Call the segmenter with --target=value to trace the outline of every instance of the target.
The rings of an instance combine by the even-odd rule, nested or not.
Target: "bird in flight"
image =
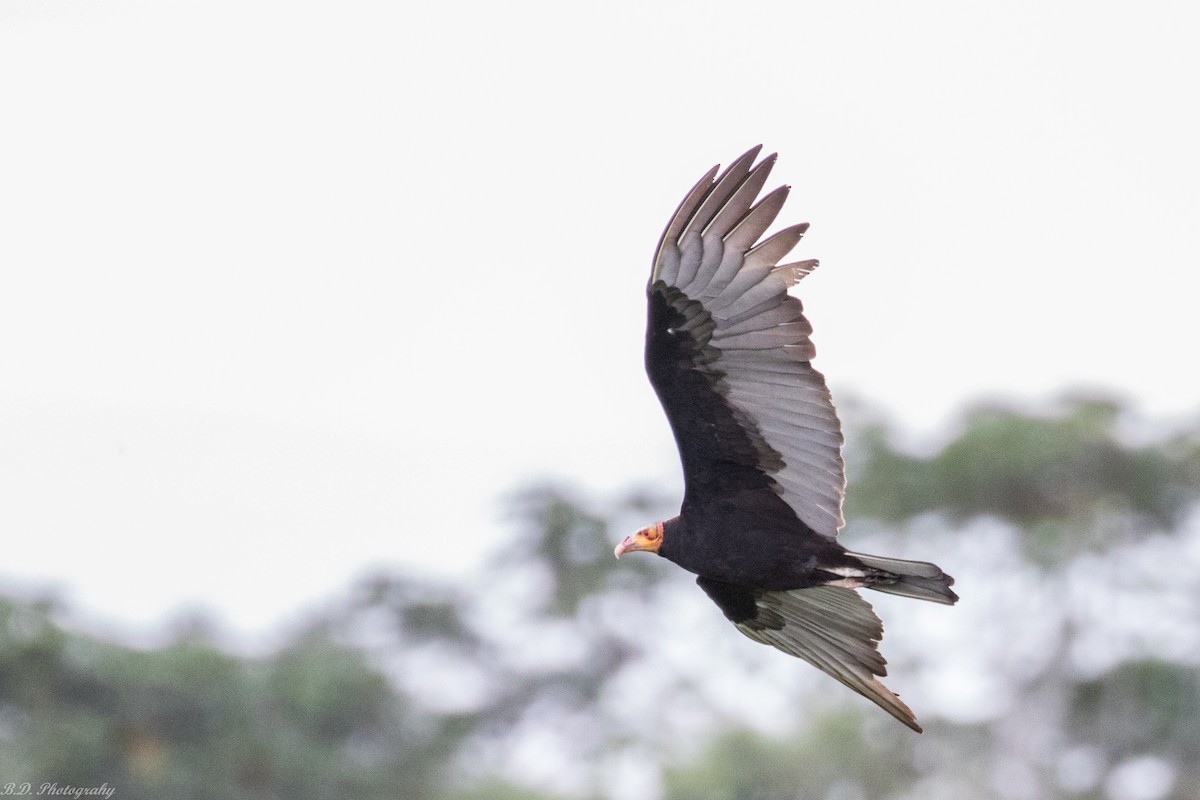
[[[817,266],[816,259],[780,264],[809,228],[806,223],[787,227],[759,241],[783,207],[789,188],[783,185],[758,199],[777,156],[771,154],[755,164],[761,145],[738,158],[720,176],[715,166],[685,196],[660,238],[647,289],[646,369],[673,431],[683,466],[685,489],[679,516],[639,529],[616,546],[615,556],[634,551],[653,552],[697,575],[697,583],[744,635],[803,659],[873,701],[916,732],[922,730],[910,708],[877,679],[886,675],[885,661],[876,647],[882,636],[882,622],[856,590],[863,588],[946,604],[957,602],[952,579],[934,564],[850,552],[838,542],[845,483],[840,424],[823,376],[811,364],[815,351],[800,301],[787,290]]]

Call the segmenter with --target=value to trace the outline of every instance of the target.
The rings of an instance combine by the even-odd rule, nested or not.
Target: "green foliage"
[[[63,629],[53,622],[50,605],[0,600],[0,718],[9,722],[2,729],[5,776],[23,783],[118,787],[120,798],[291,798],[392,797],[399,764],[379,763],[365,754],[399,750],[401,728],[397,702],[385,677],[367,665],[362,654],[317,635],[303,637],[275,656],[261,660],[237,658],[204,641],[183,640],[158,649],[142,650],[102,642]]]
[[[532,561],[547,572],[550,585],[543,612],[557,616],[573,616],[586,599],[617,584],[631,590],[654,581],[657,564],[653,559],[627,559],[620,564],[612,557],[617,538],[611,533],[612,519],[588,510],[586,502],[558,486],[542,485],[527,488],[513,495],[508,504],[509,515],[522,532],[520,548],[499,553],[493,563],[495,570],[507,570]],[[657,504],[636,493],[618,503],[618,510],[648,510]]]
[[[1078,732],[1080,741],[1102,748],[1115,760],[1146,752],[1175,756],[1181,766],[1186,766],[1193,777],[1192,786],[1200,784],[1200,669],[1155,659],[1127,663],[1095,679],[1078,683],[1072,694],[1070,729]]]
[[[392,798],[443,798],[457,755],[469,742],[498,737],[525,719],[576,713],[595,705],[609,678],[636,654],[619,631],[597,623],[593,608],[606,593],[623,594],[635,578],[643,581],[636,591],[649,593],[664,573],[644,561],[618,571],[608,522],[555,488],[544,487],[523,492],[511,504],[524,544],[521,552],[501,552],[489,566],[479,593],[402,576],[376,575],[353,586],[346,604],[313,621],[275,653],[255,660],[230,655],[194,629],[162,648],[142,650],[96,640],[57,625],[53,604],[0,600],[0,767],[19,782],[117,786],[120,798]],[[583,655],[569,662],[513,667],[501,653],[539,652],[542,623],[570,624]],[[521,610],[528,634],[499,640],[494,635],[490,592],[514,588],[542,585],[543,592],[514,600],[505,613]],[[471,671],[487,685],[487,693],[463,709],[461,692],[438,698],[435,687],[456,669]],[[396,664],[392,679],[373,664],[362,646],[348,646],[339,633],[375,626],[376,658]],[[484,795],[463,788],[455,797],[549,798],[509,784],[492,782]],[[645,505],[641,497],[619,504],[621,510]],[[426,678],[427,665],[432,654],[437,670]]]
[[[571,800],[565,796],[547,794],[509,783],[493,779],[484,781],[468,790],[447,796],[446,800]]]
[[[54,604],[0,598],[0,781],[117,786],[119,798],[497,800],[565,800],[573,795],[524,787],[531,760],[547,770],[534,784],[579,787],[588,799],[612,796],[625,764],[660,772],[663,795],[671,800],[741,800],[1040,797],[1121,800],[1120,781],[1137,781],[1150,757],[1158,779],[1138,787],[1144,800],[1185,800],[1200,782],[1200,675],[1193,658],[1180,663],[1178,641],[1200,641],[1196,536],[1181,525],[1200,499],[1200,425],[1169,437],[1129,439],[1125,412],[1110,402],[1074,399],[1054,413],[1030,414],[995,408],[975,410],[952,439],[929,455],[896,449],[886,425],[869,426],[851,437],[850,524],[873,519],[879,536],[902,531],[921,515],[937,515],[944,527],[939,552],[919,554],[955,566],[964,601],[925,630],[910,617],[884,645],[893,666],[926,695],[911,697],[928,731],[918,738],[801,665],[739,639],[682,573],[651,557],[612,559],[614,542],[634,527],[674,513],[667,504],[634,493],[599,511],[576,493],[544,484],[515,494],[509,504],[516,545],[496,554],[472,580],[454,585],[394,573],[369,577],[271,653],[252,658],[228,653],[202,627],[192,626],[164,646],[139,650],[62,627]],[[954,528],[983,516],[1015,533],[1009,553],[986,549]],[[985,703],[956,722],[953,702],[927,715],[930,698],[950,697],[965,684],[982,685]],[[781,718],[796,721],[786,736],[763,734],[763,707],[775,730]],[[1081,674],[1073,664],[1093,663],[1099,646],[1108,666]]]
[[[887,797],[919,776],[913,764],[913,747],[911,737],[869,737],[859,713],[822,715],[801,736],[788,740],[771,739],[748,730],[737,730],[721,736],[706,749],[702,757],[690,765],[668,769],[665,775],[665,800],[777,800],[821,797],[839,789],[852,797]]]
[[[1123,513],[1129,536],[1175,527],[1200,497],[1200,450],[1194,433],[1166,442],[1133,445],[1118,434],[1123,413],[1112,401],[1078,398],[1066,400],[1055,413],[1023,414],[1000,408],[978,408],[967,416],[959,434],[934,453],[920,457],[892,448],[886,428],[876,424],[854,437],[848,458],[853,468],[847,495],[847,517],[874,517],[896,524],[924,513],[942,513],[959,523],[976,516],[993,516],[1026,528],[1028,554],[1038,563],[1059,563],[1083,551],[1101,549],[1111,543],[1112,530],[1102,524],[1104,518]]]

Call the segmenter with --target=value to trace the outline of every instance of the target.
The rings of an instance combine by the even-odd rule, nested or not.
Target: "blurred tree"
[[[1164,796],[1176,800],[1192,800],[1200,795],[1200,669],[1155,659],[1148,659],[1126,663],[1094,679],[1078,683],[1073,687],[1064,728],[1069,731],[1072,751],[1088,754],[1100,772],[1120,774],[1122,766],[1142,764],[1141,769],[1159,773],[1163,782]]]
[[[262,658],[239,658],[216,647],[210,629],[193,619],[183,620],[175,643],[146,651],[94,639],[58,626],[53,603],[0,599],[0,788],[10,777],[18,783],[117,787],[120,798],[392,798],[549,797],[489,777],[481,789],[456,775],[489,776],[470,756],[501,766],[513,757],[512,749],[547,726],[573,718],[582,732],[567,749],[590,756],[610,746],[611,719],[592,714],[608,681],[636,652],[627,633],[599,608],[609,601],[633,605],[653,593],[661,571],[649,560],[616,571],[604,520],[558,489],[540,486],[516,495],[511,502],[514,523],[522,527],[523,553],[499,552],[475,587],[456,587],[403,575],[383,575],[363,580],[352,589],[346,602],[304,626],[277,652]],[[643,495],[631,495],[615,513],[647,503]]]
[[[644,629],[627,624],[642,606],[655,604],[672,574],[651,558],[618,564],[612,555],[612,526],[625,515],[646,511],[655,501],[635,492],[611,504],[607,516],[590,510],[582,500],[555,486],[534,486],[513,495],[507,506],[519,546],[498,550],[469,590],[446,591],[401,576],[379,575],[361,584],[345,607],[334,613],[331,625],[352,640],[372,639],[377,660],[390,666],[412,707],[437,720],[454,711],[465,724],[458,732],[469,735],[468,741],[437,740],[444,754],[462,753],[451,762],[459,773],[484,778],[490,773],[519,774],[530,750],[550,748],[543,760],[561,759],[577,774],[638,738],[606,699],[613,686],[640,665],[646,652]],[[543,783],[577,789],[589,783],[578,774],[549,775]],[[432,664],[438,677],[415,682],[411,676],[427,676]]]
[[[767,737],[744,729],[723,734],[711,744],[696,766],[668,769],[665,778],[666,800],[780,800],[784,798],[857,797],[888,797],[900,788],[911,784],[919,775],[912,758],[913,746],[912,738],[871,737],[860,714],[840,712],[822,715],[800,737],[785,740]]]
[[[1056,565],[1083,552],[1112,545],[1112,528],[1103,519],[1124,514],[1127,532],[1134,537],[1179,526],[1200,496],[1200,430],[1183,431],[1167,439],[1141,444],[1128,443],[1120,430],[1125,415],[1116,400],[1070,396],[1048,413],[1020,413],[1006,408],[980,407],[967,414],[958,434],[931,455],[915,456],[893,448],[888,427],[878,421],[851,437],[848,460],[851,469],[846,508],[847,518],[872,517],[898,524],[924,513],[942,513],[959,523],[980,515],[994,516],[1024,528],[1027,553],[1037,563]]]
[[[847,541],[869,551],[862,538],[888,538],[879,551],[935,557],[958,578],[964,601],[951,612],[898,601],[884,616],[905,634],[885,640],[884,650],[903,675],[928,732],[915,738],[806,666],[739,638],[684,574],[651,557],[613,560],[610,548],[624,531],[672,513],[672,503],[636,492],[599,507],[558,486],[534,486],[514,495],[508,505],[515,534],[472,580],[457,585],[386,572],[358,582],[341,602],[293,633],[276,652],[250,659],[222,651],[210,627],[189,622],[165,647],[136,650],[60,627],[55,604],[0,599],[0,781],[116,786],[119,798],[401,798],[405,800],[557,800],[567,797],[724,800],[915,798],[1185,800],[1200,783],[1200,545],[1195,514],[1200,493],[1200,423],[1165,436],[1139,436],[1119,403],[1074,397],[1043,413],[977,408],[944,445],[919,455],[896,447],[887,424],[865,425],[850,437]]]
[[[335,643],[318,629],[300,636],[282,651],[266,659],[245,659],[226,654],[209,642],[187,637],[160,649],[142,650],[107,643],[64,630],[52,621],[52,605],[1,600],[0,609],[0,766],[4,782],[94,787],[107,783],[122,798],[391,798],[415,776],[419,783],[407,797],[431,796],[429,769],[404,757],[414,755],[405,747],[407,718],[387,679],[357,651]]]
[[[955,651],[946,653],[922,635],[885,643],[893,661],[937,679],[935,694],[964,682],[986,686],[985,712],[967,712],[980,720],[955,722],[952,710],[916,741],[888,734],[871,736],[869,719],[861,742],[817,735],[821,721],[796,738],[774,739],[738,732],[724,734],[695,760],[667,770],[667,797],[760,798],[1092,798],[1108,800],[1182,800],[1200,797],[1200,728],[1200,534],[1195,524],[1200,488],[1200,425],[1161,438],[1133,437],[1127,414],[1116,403],[1073,397],[1053,411],[1033,414],[994,408],[969,413],[958,433],[941,447],[918,455],[893,447],[890,428],[876,422],[851,438],[847,534],[914,538],[913,554],[945,549],[942,562],[958,577],[964,600],[946,622],[957,629]],[[973,672],[947,670],[949,658],[974,666]],[[849,727],[853,712],[837,718]]]

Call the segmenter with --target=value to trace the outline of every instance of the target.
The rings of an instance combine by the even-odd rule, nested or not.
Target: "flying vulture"
[[[863,588],[946,604],[956,603],[952,579],[934,564],[850,552],[838,543],[845,483],[840,424],[822,374],[812,367],[814,348],[801,303],[787,289],[818,266],[816,259],[779,264],[805,234],[808,224],[795,224],[758,241],[783,207],[789,188],[783,185],[756,201],[776,158],[773,154],[754,164],[761,147],[752,148],[720,174],[715,166],[686,195],[659,240],[647,289],[649,307],[645,352],[646,369],[674,433],[684,472],[685,491],[679,516],[641,529],[615,547],[616,557],[635,550],[656,553],[698,576],[697,583],[744,635],[805,660],[882,707],[913,730],[922,731],[912,711],[876,678],[886,675],[885,660],[877,650],[883,624],[856,589]]]

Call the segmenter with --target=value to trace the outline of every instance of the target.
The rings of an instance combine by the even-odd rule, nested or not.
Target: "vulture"
[[[838,542],[845,483],[840,424],[822,373],[813,368],[814,348],[801,302],[787,291],[817,266],[816,259],[780,264],[809,227],[798,223],[761,239],[784,205],[790,187],[781,186],[758,199],[777,156],[771,154],[755,164],[761,145],[738,158],[720,175],[715,165],[686,195],[664,230],[655,252],[648,287],[645,368],[674,434],[684,473],[684,493],[679,516],[650,525],[625,538],[614,550],[617,557],[634,550],[655,553],[697,576],[696,582],[742,634],[808,662],[874,702],[917,733],[922,730],[910,708],[880,682],[886,663],[878,649],[883,623],[856,590],[863,588],[945,604],[956,603],[952,578],[934,564],[851,552]]]

